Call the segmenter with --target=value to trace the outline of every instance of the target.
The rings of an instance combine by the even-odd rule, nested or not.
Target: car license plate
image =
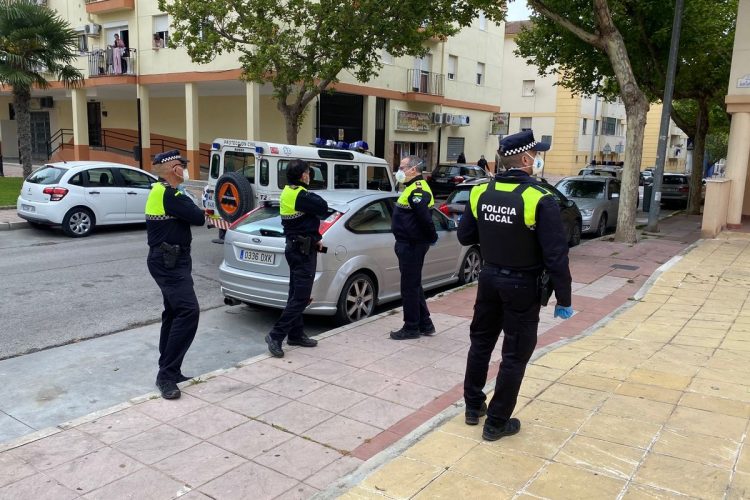
[[[241,250],[240,253],[241,259],[247,262],[257,263],[269,265],[274,265],[275,261],[275,254],[267,252],[263,252],[251,250]]]
[[[446,178],[440,178],[435,180],[437,181],[435,182],[442,183],[446,183],[450,180]]]
[[[215,204],[214,200],[206,200],[204,204],[206,209],[215,210]]]
[[[26,205],[22,204],[21,207],[23,211],[30,212],[35,212],[35,208],[34,206]]]

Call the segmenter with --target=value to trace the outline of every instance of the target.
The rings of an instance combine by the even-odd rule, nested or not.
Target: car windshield
[[[684,184],[688,184],[687,177],[670,175],[663,175],[663,184],[676,185]]]
[[[25,181],[34,184],[49,185],[57,183],[62,177],[66,171],[66,169],[50,166],[45,166],[30,175]]]
[[[568,197],[575,198],[598,199],[604,199],[604,182],[581,180],[564,180],[556,186],[559,191]]]
[[[456,175],[458,172],[458,167],[451,165],[440,165],[433,171],[433,176],[442,175],[440,176],[452,175]]]
[[[240,222],[233,229],[240,232],[248,234],[255,234],[267,236],[283,236],[283,228],[281,224],[280,208],[277,204],[271,205],[269,204],[252,211],[245,219]]]
[[[470,197],[471,189],[460,189],[453,192],[447,199],[446,203],[451,204],[451,203],[460,204],[464,204],[468,203]]]

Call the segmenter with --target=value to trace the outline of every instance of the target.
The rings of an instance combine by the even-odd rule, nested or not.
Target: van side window
[[[231,172],[241,172],[248,180],[253,185],[255,181],[255,156],[253,153],[249,153],[233,151],[226,151],[224,155],[224,173]]]
[[[260,185],[264,186],[268,186],[269,182],[269,164],[267,159],[263,159],[261,160],[259,176]]]
[[[328,167],[325,162],[311,161],[307,161],[311,169],[309,190],[316,190],[327,189],[328,181]],[[287,184],[286,171],[287,165],[292,160],[284,159],[280,159],[277,163],[277,183],[279,188],[283,188]]]
[[[389,178],[387,168],[382,166],[374,166],[368,165],[367,170],[366,189],[370,190],[391,191],[392,189]]]
[[[217,179],[219,177],[220,157],[219,153],[214,153],[211,157],[211,161],[210,174],[211,178]]]
[[[334,189],[359,189],[359,165],[349,164],[334,164]]]

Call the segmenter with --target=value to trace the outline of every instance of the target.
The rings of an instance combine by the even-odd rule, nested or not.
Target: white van
[[[286,183],[285,170],[292,159],[306,160],[311,166],[311,179],[309,188],[313,190],[332,189],[358,189],[380,191],[395,191],[396,184],[392,171],[387,162],[366,152],[367,144],[362,141],[355,143],[348,149],[334,147],[301,146],[235,139],[217,138],[212,142],[208,183],[204,191],[203,202],[209,224],[226,230],[231,223],[263,201],[277,199]]]

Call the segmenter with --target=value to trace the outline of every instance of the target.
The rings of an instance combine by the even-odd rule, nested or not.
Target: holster
[[[537,279],[537,283],[540,302],[541,306],[547,306],[553,290],[552,282],[551,282],[549,273],[544,269]]]
[[[296,249],[298,249],[301,253],[305,255],[309,255],[311,251],[312,247],[312,236],[304,236],[298,235],[293,238],[293,243]]]
[[[165,242],[162,242],[159,247],[162,251],[163,262],[166,269],[174,269],[176,266],[177,260],[181,250],[179,245],[171,245]]]

